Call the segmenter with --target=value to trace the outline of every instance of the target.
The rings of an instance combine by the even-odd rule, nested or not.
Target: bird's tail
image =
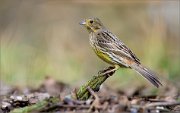
[[[139,73],[149,81],[155,86],[158,88],[159,86],[163,86],[162,85],[158,78],[154,72],[145,67],[140,64],[135,64],[130,67],[135,70],[135,71]]]

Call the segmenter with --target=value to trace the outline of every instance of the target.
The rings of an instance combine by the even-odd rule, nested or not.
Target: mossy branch
[[[115,67],[111,67],[111,66],[106,69],[101,71],[100,71],[98,75],[97,76],[93,76],[93,78],[79,88],[80,89],[76,92],[76,96],[78,100],[87,100],[91,95],[88,90],[87,87],[89,87],[94,91],[96,92],[99,91],[100,86],[102,85],[107,78],[113,75],[115,71]]]
[[[43,100],[33,105],[28,106],[21,108],[17,108],[11,111],[10,113],[27,113],[34,112],[32,113],[43,111],[41,110],[47,109],[45,108],[55,104],[59,102],[61,100],[57,97],[51,97],[51,98]]]

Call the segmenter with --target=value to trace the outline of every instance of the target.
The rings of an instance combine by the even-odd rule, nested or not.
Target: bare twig
[[[95,97],[94,98],[99,100],[99,98],[95,92],[88,86],[87,88],[91,95]]]
[[[89,109],[90,107],[90,105],[74,105],[76,104],[72,105],[66,105],[62,103],[59,103],[55,104],[53,106],[45,108],[47,109],[42,109],[44,110],[40,112],[45,112],[52,111],[56,109],[70,108],[77,109],[77,108],[80,109]]]
[[[87,88],[91,95],[95,98],[92,104],[89,109],[89,112],[92,111],[93,107],[94,108],[100,109],[101,107],[100,101],[98,95],[89,87],[87,87]]]
[[[145,105],[144,108],[146,108],[158,106],[173,106],[180,105],[180,102],[156,102],[154,103],[150,103]]]

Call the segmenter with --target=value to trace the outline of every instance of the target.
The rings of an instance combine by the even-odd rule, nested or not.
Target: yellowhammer
[[[81,22],[80,23],[80,24],[85,26],[89,32],[90,44],[97,55],[99,57],[106,62],[114,66],[116,71],[119,67],[124,67],[133,69],[137,72],[139,73],[157,87],[158,87],[163,84],[161,84],[161,83],[156,76],[156,74],[141,64],[139,59],[136,56],[127,46],[105,27],[101,21],[97,18],[88,18],[90,19],[86,19]]]

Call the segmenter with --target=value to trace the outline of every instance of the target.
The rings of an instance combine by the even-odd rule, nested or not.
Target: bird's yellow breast
[[[107,54],[100,51],[94,48],[93,49],[98,57],[102,59],[104,61],[110,64],[115,64],[111,58],[111,56],[110,58]]]
[[[101,51],[103,50],[99,50],[95,42],[96,38],[97,38],[94,33],[90,33],[90,44],[97,56],[103,60],[104,61],[110,64],[115,64],[117,63],[113,62],[112,58],[107,54],[109,53],[105,53]]]

